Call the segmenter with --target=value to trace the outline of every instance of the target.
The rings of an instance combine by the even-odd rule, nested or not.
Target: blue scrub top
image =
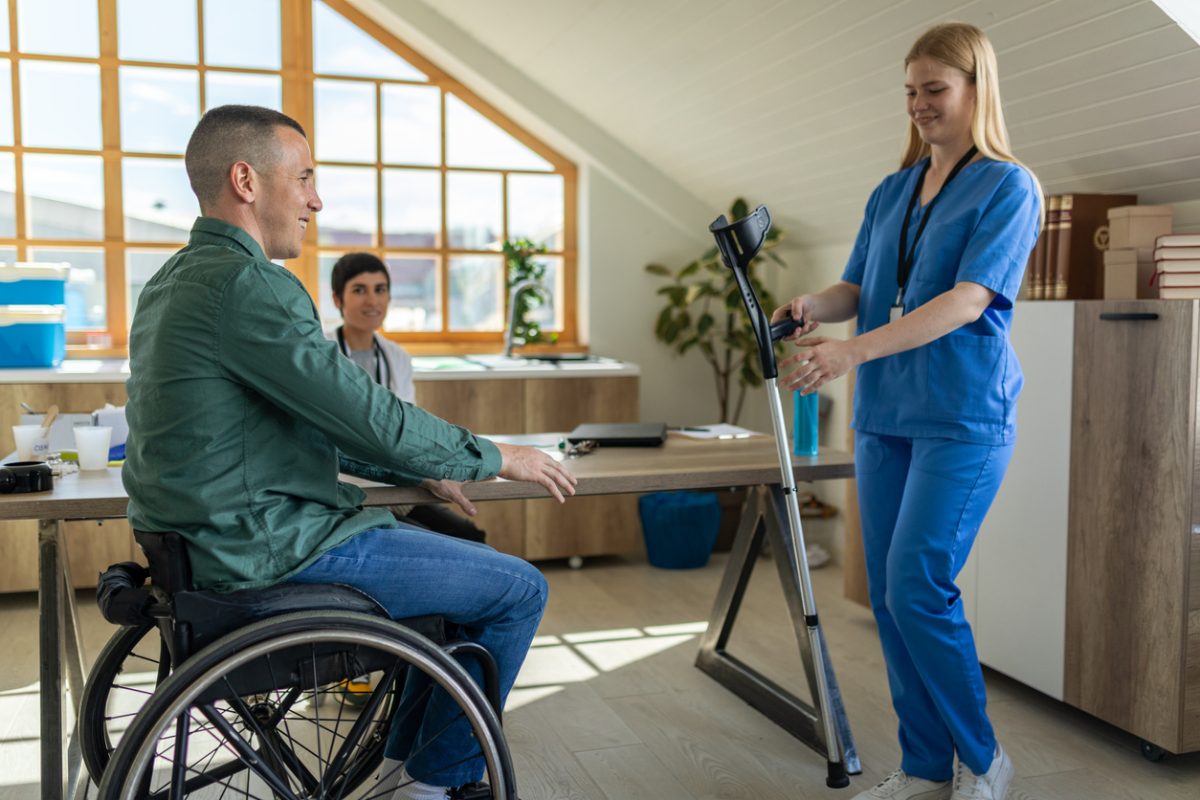
[[[921,347],[864,363],[858,367],[853,422],[854,430],[910,438],[937,437],[991,445],[1006,445],[1016,440],[1016,403],[1024,378],[1009,339],[1013,303],[1040,226],[1040,198],[1031,175],[1019,165],[985,158],[967,165],[943,192],[916,247],[913,266],[902,303],[906,314],[965,280],[977,283],[997,293],[981,318]],[[924,162],[888,176],[873,192],[842,280],[861,286],[856,331],[861,334],[887,324],[898,289],[897,272],[900,227]],[[914,210],[908,237],[910,248],[924,208]]]

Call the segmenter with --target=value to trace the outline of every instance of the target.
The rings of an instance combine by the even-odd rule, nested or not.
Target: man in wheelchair
[[[132,525],[138,531],[177,532],[185,542],[194,588],[228,592],[292,583],[349,585],[373,598],[393,620],[438,614],[497,661],[501,697],[508,695],[544,611],[548,588],[541,574],[526,562],[473,542],[456,540],[395,521],[385,509],[363,508],[364,492],[338,480],[339,470],[401,485],[418,485],[474,513],[458,482],[496,477],[539,483],[560,502],[573,493],[575,481],[563,465],[537,449],[493,443],[397,399],[324,338],[316,308],[299,279],[275,261],[298,258],[309,221],[321,210],[307,138],[299,123],[273,110],[248,106],[222,106],[205,113],[187,145],[185,167],[202,212],[192,228],[188,245],[166,261],[141,292],[131,330],[127,414],[130,430],[123,473]],[[383,781],[367,796],[414,800],[452,796],[453,788],[481,780],[484,761],[463,749],[471,731],[443,691],[433,691],[413,724],[392,725],[384,752]],[[430,742],[417,757],[412,750],[416,742]]]

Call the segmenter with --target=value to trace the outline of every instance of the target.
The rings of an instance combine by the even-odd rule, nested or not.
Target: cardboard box
[[[1158,236],[1170,234],[1172,230],[1173,216],[1173,208],[1169,206],[1132,205],[1115,207],[1108,210],[1109,230],[1109,249],[1152,248]]]
[[[1103,295],[1104,299],[1150,299],[1158,296],[1156,289],[1151,283],[1155,270],[1152,248],[1126,248],[1114,249],[1110,248],[1104,252],[1104,272]]]

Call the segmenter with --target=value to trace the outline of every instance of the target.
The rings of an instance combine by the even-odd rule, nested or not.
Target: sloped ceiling
[[[795,243],[816,245],[851,240],[871,188],[897,165],[905,125],[902,58],[915,37],[932,23],[953,19],[975,23],[989,34],[998,52],[1005,109],[1015,152],[1037,172],[1048,192],[1137,192],[1144,203],[1200,199],[1200,47],[1150,0],[667,0],[422,0],[431,8],[650,163],[709,207],[722,209],[737,195],[768,204]]]

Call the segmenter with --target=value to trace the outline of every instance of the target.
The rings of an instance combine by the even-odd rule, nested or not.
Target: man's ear
[[[237,161],[229,168],[229,178],[234,193],[242,202],[251,203],[256,199],[259,184],[259,177],[252,166],[244,161]]]

